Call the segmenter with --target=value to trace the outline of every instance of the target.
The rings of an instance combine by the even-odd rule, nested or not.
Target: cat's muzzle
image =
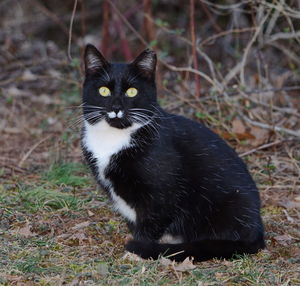
[[[110,126],[120,129],[126,128],[130,126],[131,126],[131,122],[130,122],[125,114],[125,112],[121,110],[117,111],[111,111],[106,113],[106,120]]]
[[[124,112],[121,110],[120,110],[117,112],[113,111],[107,112],[108,119],[109,118],[111,119],[118,118],[120,119],[124,117]]]

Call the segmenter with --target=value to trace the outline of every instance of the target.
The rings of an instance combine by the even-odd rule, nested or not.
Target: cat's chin
[[[110,126],[118,129],[124,129],[129,127],[133,124],[128,120],[124,119],[120,120],[122,119],[113,119],[107,118],[106,121]]]

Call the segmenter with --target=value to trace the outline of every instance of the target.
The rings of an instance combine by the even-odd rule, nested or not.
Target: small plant
[[[24,207],[29,210],[33,212],[39,211],[41,209],[52,209],[52,210],[65,208],[66,209],[76,209],[83,205],[84,201],[74,196],[73,194],[63,193],[59,191],[47,188],[44,186],[40,186],[31,188],[29,186],[20,192],[20,197]]]
[[[52,165],[48,171],[44,173],[44,179],[51,182],[51,183],[59,185],[63,185],[62,184],[74,187],[81,187],[86,185],[89,183],[89,179],[86,174],[86,170],[85,166],[79,163],[57,163]]]

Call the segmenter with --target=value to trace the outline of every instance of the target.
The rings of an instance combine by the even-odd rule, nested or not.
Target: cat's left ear
[[[157,60],[156,54],[153,50],[147,49],[146,49],[132,62],[132,66],[133,65],[139,69],[146,77],[153,77],[155,73],[155,71]]]

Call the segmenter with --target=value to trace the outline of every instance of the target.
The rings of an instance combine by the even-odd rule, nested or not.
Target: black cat
[[[83,103],[84,125],[82,131],[82,147],[84,155],[94,175],[99,183],[108,193],[115,207],[126,219],[134,238],[126,244],[126,249],[145,258],[156,258],[160,255],[176,254],[170,257],[178,262],[192,255],[197,262],[213,258],[229,258],[236,254],[255,253],[264,247],[264,232],[260,214],[260,200],[258,191],[245,165],[235,152],[221,138],[206,127],[183,117],[167,113],[157,103],[155,79],[156,55],[152,50],[145,50],[130,64],[109,63],[93,45],[87,45],[85,53],[85,64],[86,74],[83,92]]]

